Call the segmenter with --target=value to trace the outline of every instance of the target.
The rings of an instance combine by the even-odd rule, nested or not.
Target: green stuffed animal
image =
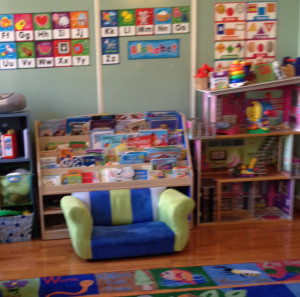
[[[30,201],[30,174],[11,173],[1,178],[1,187],[2,205],[6,206],[11,205],[15,205],[29,203]]]

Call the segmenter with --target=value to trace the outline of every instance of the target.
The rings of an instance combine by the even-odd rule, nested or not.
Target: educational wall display
[[[100,13],[102,53],[102,64],[107,65],[120,64],[119,42],[118,37],[139,36],[166,35],[175,34],[189,33],[190,29],[190,7],[185,6],[183,7],[172,7],[146,8],[114,10],[102,10]],[[147,51],[143,54],[139,53],[128,54],[129,59],[147,59],[152,58],[175,57],[179,56],[179,47],[173,52],[163,52],[159,55]],[[151,47],[156,46],[155,44],[149,44],[151,52]],[[130,42],[128,49],[131,45]]]
[[[0,70],[9,69],[50,68],[55,67],[60,67],[83,66],[90,65],[89,50],[89,36],[88,11],[76,11],[74,12],[58,12],[36,13],[4,14],[0,15]]]
[[[142,59],[165,58],[172,58],[179,57],[179,39],[173,39],[171,40],[159,40],[137,41],[130,41],[128,44],[128,57],[130,60],[135,59]]]
[[[215,20],[215,68],[219,70],[224,67],[228,67],[235,59],[244,59],[251,60],[262,59],[266,62],[273,61],[276,55],[277,19],[277,2],[229,2],[227,3],[216,3],[214,12]]]

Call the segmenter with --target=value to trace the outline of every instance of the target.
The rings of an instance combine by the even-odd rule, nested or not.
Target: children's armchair
[[[80,258],[87,259],[101,259],[150,255],[169,253],[183,250],[187,243],[190,229],[188,217],[194,207],[194,200],[174,189],[156,188],[145,188],[143,189],[131,189],[74,193],[70,196],[66,196],[61,199],[61,206],[68,228],[72,244],[76,253]]]

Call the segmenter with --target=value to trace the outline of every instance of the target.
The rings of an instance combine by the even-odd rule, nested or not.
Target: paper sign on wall
[[[116,10],[104,10],[106,11],[101,11],[101,36],[104,37],[117,37],[118,35],[118,11]]]
[[[188,33],[189,31],[189,25],[190,11],[189,7],[174,7],[172,10],[173,19],[172,20],[173,28],[173,32],[174,34],[181,33]]]
[[[9,43],[0,43],[0,69],[4,70],[7,69],[16,69],[17,67],[17,63],[16,44],[13,42]]]
[[[102,64],[106,65],[111,64],[109,65],[115,64],[119,64],[120,61],[119,56],[119,38],[115,37],[110,37],[112,38],[102,38]]]
[[[266,59],[275,58],[276,48],[276,40],[247,40],[246,43],[246,58],[253,59],[261,58]]]
[[[222,41],[220,42],[216,42],[215,45],[215,59],[239,59],[244,57],[244,41]]]
[[[87,39],[82,39],[78,40],[73,40],[71,41],[72,51],[72,60],[73,66],[86,66],[90,64],[90,58],[89,53],[90,55],[89,44],[89,40]]]
[[[172,30],[172,9],[170,8],[155,8],[154,11],[154,18],[155,30],[155,34],[159,35],[162,34],[171,34]]]
[[[8,14],[6,15],[0,15],[0,42],[10,42],[15,41],[14,24],[14,19],[13,15]]]
[[[72,66],[71,47],[71,40],[55,40],[54,42],[53,40],[54,54],[54,63],[55,67],[68,67]]]
[[[165,58],[174,58],[179,57],[179,39],[174,39],[170,40],[159,40],[137,41],[129,41],[128,46],[128,51],[129,59],[142,59]]]
[[[35,43],[33,42],[18,42],[17,45],[17,52],[18,64],[18,68],[24,69],[29,68],[35,68],[36,65],[35,60]]]
[[[218,22],[234,22],[245,21],[245,9],[246,3],[241,2],[239,3],[217,3],[215,6],[215,21]]]
[[[126,10],[119,10],[118,12],[118,16],[119,34],[121,36],[134,36],[136,33],[136,13],[135,9],[130,9]]]
[[[215,39],[216,41],[225,40],[223,41],[230,40],[244,40],[245,38],[245,22],[230,22],[228,23],[216,23],[215,26],[215,34],[216,32]]]
[[[71,38],[74,39],[85,39],[89,38],[88,13],[89,12],[70,12],[71,32]]]
[[[260,22],[247,22],[246,25],[246,35],[247,39],[272,39],[276,38],[276,36],[277,22],[273,21],[264,21]]]
[[[259,21],[272,20],[276,20],[277,10],[277,3],[275,2],[248,2],[247,5],[247,20],[250,21]]]
[[[154,12],[153,8],[148,8],[144,9],[136,9],[136,34],[137,36],[152,35],[154,34]]]
[[[49,68],[54,67],[53,49],[53,45],[52,41],[38,41],[35,43],[36,59],[36,64],[37,68]]]
[[[52,13],[53,39],[69,39],[71,35],[70,34],[70,17],[68,12],[54,12],[56,13]]]
[[[33,21],[32,14],[15,14],[14,17],[14,22],[16,37],[16,41],[32,41],[34,40],[33,27]]]
[[[34,30],[34,36],[35,40],[51,40],[52,38],[52,23],[51,14],[49,13],[44,13],[40,14],[33,14]]]

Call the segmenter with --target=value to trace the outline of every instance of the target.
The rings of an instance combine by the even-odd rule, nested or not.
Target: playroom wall
[[[97,88],[95,54],[94,23],[94,19],[93,0],[53,0],[49,1],[43,0],[16,0],[10,1],[0,0],[0,13],[32,13],[64,11],[88,11],[89,13],[90,40],[90,54],[91,66],[41,69],[33,69],[27,70],[23,69],[13,70],[0,70],[0,93],[6,93],[15,92],[24,94],[27,100],[27,109],[31,115],[31,121],[44,119],[61,118],[71,115],[78,115],[92,112],[97,110]]]
[[[8,1],[0,0],[0,13],[24,13],[85,10],[89,11],[90,43],[90,53],[91,65],[84,67],[73,67],[63,68],[0,71],[0,78],[1,84],[0,93],[11,92],[19,92],[26,96],[32,122],[36,120],[56,118],[97,112],[98,108],[96,66],[94,0],[54,0],[50,1],[42,0],[20,0]],[[183,112],[189,117],[190,79],[190,34],[177,34],[158,38],[180,38],[180,57],[175,59],[133,60],[129,61],[127,57],[127,46],[129,38],[122,38],[120,43],[121,61],[120,65],[110,66],[103,66],[103,99],[104,111],[116,113],[141,111],[155,109],[176,109]],[[279,61],[285,56],[297,57],[300,51],[299,44],[300,37],[299,30],[300,16],[298,0],[279,0],[277,50],[277,57]],[[214,49],[213,44],[214,34],[213,30],[214,2],[230,2],[222,0],[197,0],[198,33],[197,50],[197,68],[204,63],[213,64]],[[113,9],[147,7],[154,7],[191,6],[192,0],[96,0],[102,9]],[[148,37],[134,37],[131,39],[158,39],[157,35]]]

